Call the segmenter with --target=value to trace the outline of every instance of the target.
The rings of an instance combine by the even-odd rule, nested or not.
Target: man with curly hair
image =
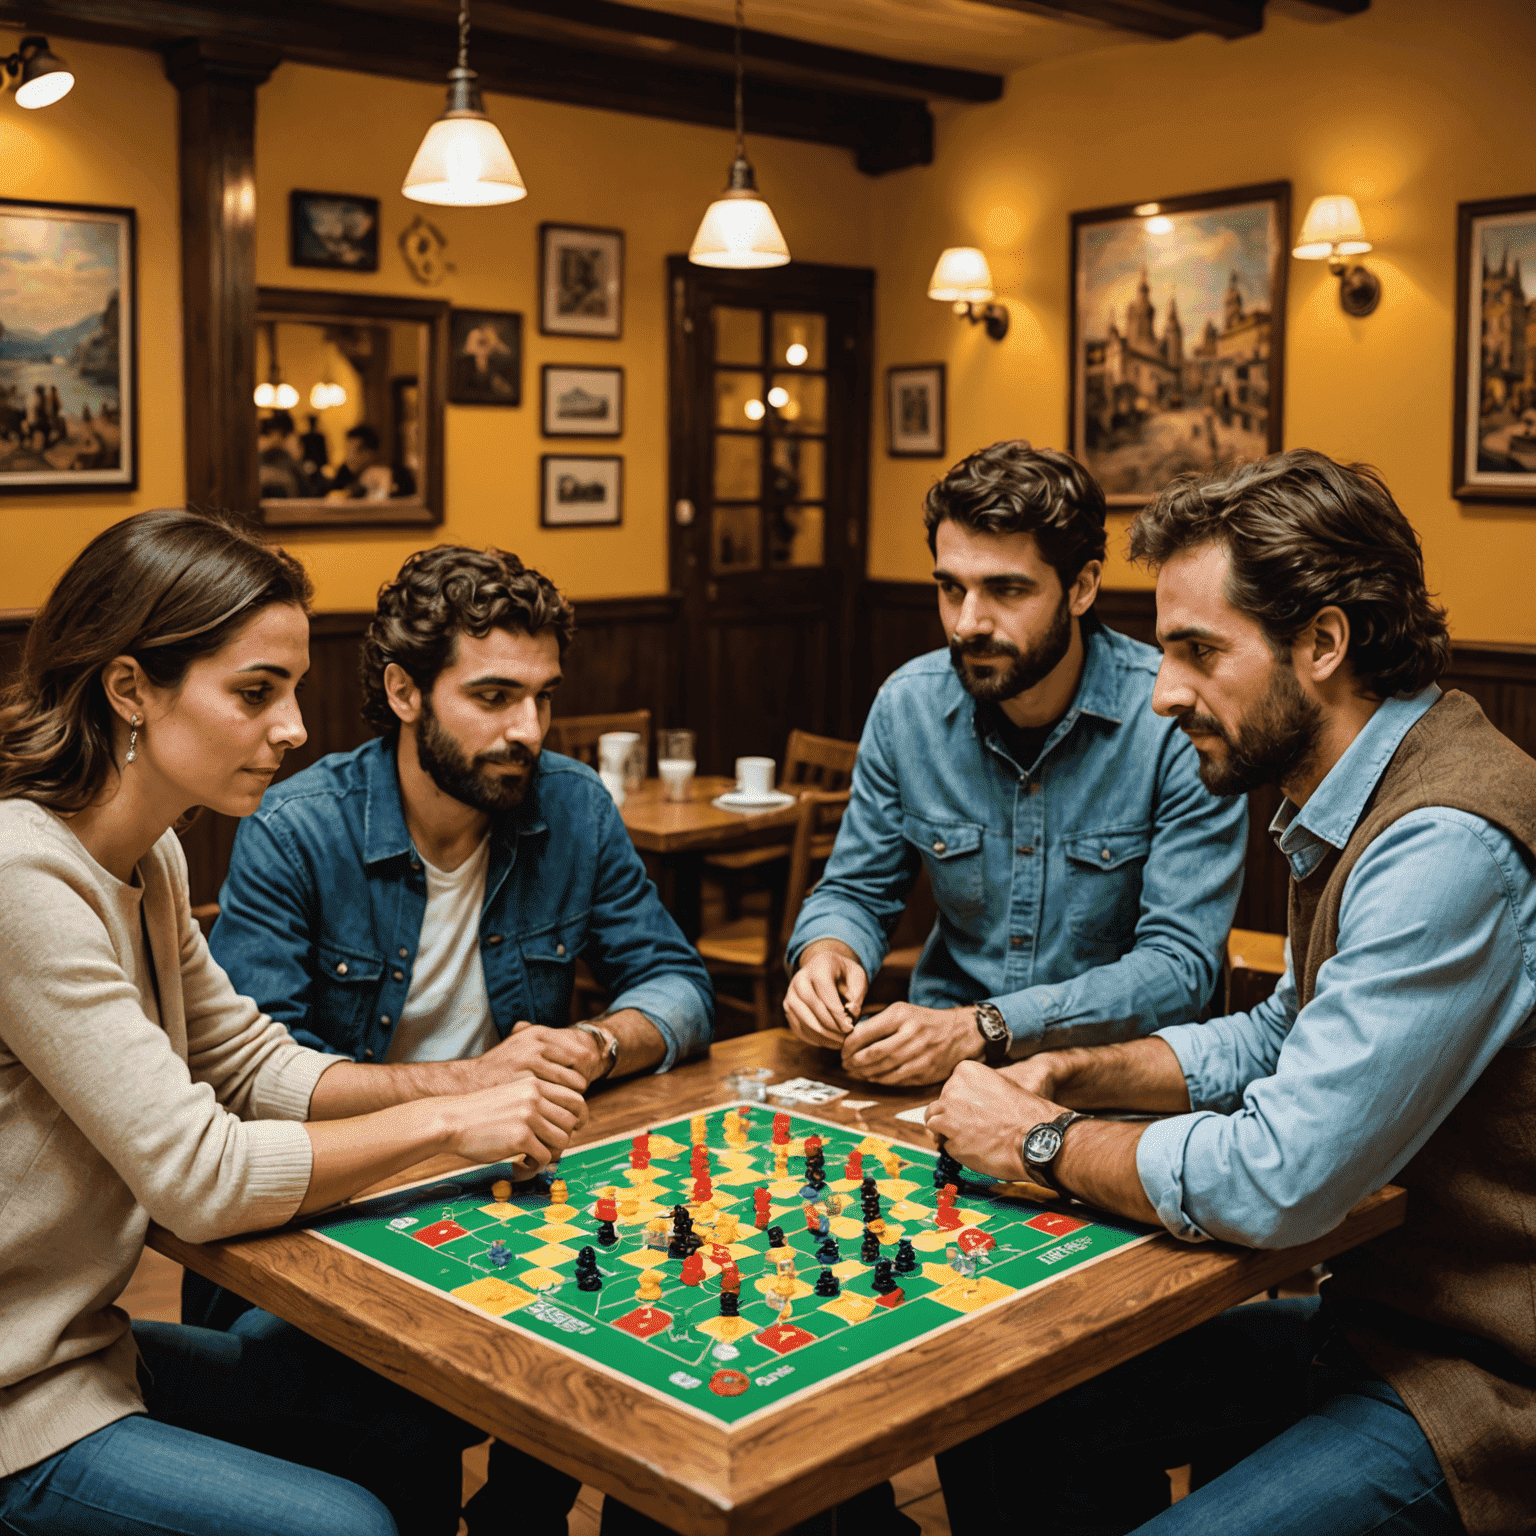
[[[585,1088],[604,1078],[661,1070],[707,1050],[713,1029],[713,989],[700,959],[660,903],[611,799],[591,768],[541,748],[575,624],[573,610],[548,579],[503,551],[441,546],[411,555],[381,594],[360,657],[365,716],[381,735],[351,752],[333,754],[267,791],[259,810],[239,826],[210,947],[235,984],[303,1044],[358,1060],[398,1064],[468,1062],[493,1048],[541,1079]],[[521,1477],[519,1530],[563,1530],[576,1482],[499,1443],[492,1451],[490,1490]],[[580,957],[612,1000],[602,1017],[570,1024],[574,966]],[[186,1320],[226,1323],[232,1303],[192,1281],[183,1296]],[[497,1519],[492,1491],[483,1517]]]

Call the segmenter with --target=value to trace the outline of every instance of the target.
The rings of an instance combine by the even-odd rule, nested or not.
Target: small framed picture
[[[622,458],[618,456],[570,455],[544,455],[541,459],[541,526],[549,528],[600,525],[616,526],[622,522]]]
[[[619,338],[622,332],[623,232],[618,230],[545,223],[540,226],[540,330],[542,334]]]
[[[889,443],[888,454],[893,457],[943,457],[945,453],[945,365],[940,363],[889,368],[888,374]]]
[[[448,401],[456,404],[518,406],[522,404],[522,314],[514,312],[454,309],[450,313]]]
[[[373,197],[295,190],[290,192],[289,259],[292,266],[361,272],[376,272],[379,264],[379,200]]]
[[[1461,204],[1458,208],[1458,302],[1452,495],[1464,501],[1536,505],[1536,386],[1530,357],[1536,353],[1528,334],[1533,307],[1526,286],[1536,268],[1536,195]]]
[[[589,367],[547,364],[542,368],[543,435],[550,437],[618,437],[623,431],[623,369],[619,367]]]

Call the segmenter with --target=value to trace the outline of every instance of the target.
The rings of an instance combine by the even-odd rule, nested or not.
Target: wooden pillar
[[[254,143],[257,87],[267,79],[281,58],[275,50],[194,38],[178,42],[166,50],[166,73],[180,93],[179,154],[184,357],[186,502],[199,508],[228,510],[254,518],[259,496],[256,463],[256,409],[253,402],[256,296]]]

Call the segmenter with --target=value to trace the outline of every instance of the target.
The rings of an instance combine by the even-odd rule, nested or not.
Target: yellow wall
[[[686,251],[703,210],[723,184],[733,147],[728,133],[718,130],[508,97],[489,96],[487,108],[507,138],[530,192],[519,204],[487,209],[430,208],[405,200],[398,188],[423,133],[443,105],[442,87],[286,64],[258,94],[258,280],[263,284],[447,298],[458,306],[521,311],[524,316],[524,402],[521,408],[447,407],[446,520],[439,531],[282,535],[310,566],[321,609],[371,608],[378,588],[410,550],[429,542],[496,543],[511,549],[577,597],[655,594],[667,587],[666,255]],[[748,149],[795,256],[812,261],[867,265],[874,182],[858,174],[848,151],[754,137]],[[538,332],[538,226],[543,221],[615,227],[625,231],[624,327],[621,340],[544,336]],[[368,276],[287,266],[287,194],[292,188],[363,193],[382,199],[380,272]],[[546,452],[621,453],[625,460],[622,528],[541,530],[538,525],[538,457]],[[620,440],[545,439],[540,436],[539,370],[545,361],[625,367],[625,432]],[[418,212],[444,233],[453,270],[438,287],[423,287],[411,277],[395,241]]]
[[[89,538],[130,512],[180,503],[184,488],[178,196],[176,173],[177,97],[156,54],[63,41],[58,50],[77,75],[77,86],[61,103],[34,112],[18,109],[9,94],[0,98],[0,197],[137,207],[138,215],[140,472],[138,492],[0,497],[0,609],[36,606]],[[19,43],[19,34],[0,33],[0,54],[9,55]]]
[[[1429,575],[1460,637],[1536,642],[1528,573],[1536,561],[1536,512],[1463,508],[1450,498],[1456,202],[1536,192],[1536,119],[1522,110],[1536,66],[1536,9],[1525,0],[1374,0],[1365,14],[1320,24],[1272,13],[1261,35],[1231,43],[1205,37],[1083,54],[1014,74],[1001,103],[941,114],[936,164],[884,179],[876,208],[875,248],[880,252],[879,365],[946,360],[949,370],[949,460],[1006,435],[1064,447],[1067,403],[1068,213],[1281,178],[1292,180],[1295,225],[1315,194],[1352,193],[1378,249],[1365,259],[1385,288],[1378,312],[1360,321],[1343,315],[1325,264],[1291,261],[1284,409],[1284,442],[1378,465],[1423,538]],[[869,573],[884,578],[922,578],[930,568],[918,518],[921,497],[942,464],[887,459],[883,419],[877,430]],[[1000,346],[923,296],[927,277],[942,245],[981,245],[1011,313],[1011,332]],[[1145,578],[1118,558],[1127,517],[1114,519],[1110,583],[1140,585]]]

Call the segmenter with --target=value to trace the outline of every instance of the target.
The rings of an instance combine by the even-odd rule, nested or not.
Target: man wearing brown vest
[[[1335,1260],[1321,1298],[1242,1306],[938,1458],[956,1536],[1026,1525],[1033,1534],[1150,1531],[1160,1536],[1345,1536],[1349,1533],[1497,1533],[1536,1530],[1536,1051],[1536,764],[1497,732],[1470,698],[1434,685],[1449,655],[1444,613],[1427,594],[1417,538],[1375,473],[1299,449],[1212,479],[1176,481],[1136,522],[1131,552],[1156,571],[1162,663],[1152,705],[1191,735],[1207,787],[1223,795],[1278,783],[1286,797],[1270,829],[1290,866],[1290,969],[1274,996],[1255,1010],[1117,1045],[1047,1053],[997,1071],[962,1062],[928,1123],[969,1169],[1035,1181],[1186,1238],[1282,1248],[1326,1234],[1362,1196],[1390,1180],[1410,1189],[1406,1225]],[[1195,1492],[1171,1508],[1165,1468],[1193,1463]],[[1163,1112],[1152,1124],[1093,1120],[1091,1110],[1109,1106]]]

